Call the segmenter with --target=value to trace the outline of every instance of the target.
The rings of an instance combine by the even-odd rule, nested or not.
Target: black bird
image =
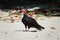
[[[33,27],[39,30],[44,29],[45,29],[45,28],[39,25],[36,20],[30,17],[25,13],[23,13],[23,16],[22,21],[25,26],[25,30],[26,29],[28,28],[29,30],[32,26]]]

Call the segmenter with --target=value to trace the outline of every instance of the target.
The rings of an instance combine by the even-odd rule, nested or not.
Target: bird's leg
[[[28,27],[28,32],[30,28],[31,27]]]
[[[25,26],[25,31],[27,31],[27,28]]]
[[[25,25],[25,31],[29,31],[27,29],[27,25]]]

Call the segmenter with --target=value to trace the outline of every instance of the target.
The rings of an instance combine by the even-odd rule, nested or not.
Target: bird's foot
[[[24,32],[28,32],[30,30],[24,30]]]

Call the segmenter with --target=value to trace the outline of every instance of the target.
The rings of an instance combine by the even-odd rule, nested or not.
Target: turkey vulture
[[[23,12],[23,16],[22,21],[25,26],[26,31],[28,27],[29,30],[32,26],[33,27],[39,30],[44,29],[45,29],[45,28],[39,25],[36,20],[28,16],[24,10]]]

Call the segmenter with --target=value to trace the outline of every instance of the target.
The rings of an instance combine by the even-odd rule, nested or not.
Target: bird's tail
[[[44,27],[40,26],[40,28],[45,29]]]
[[[36,27],[39,31],[40,30],[45,29],[45,28],[39,25]]]

